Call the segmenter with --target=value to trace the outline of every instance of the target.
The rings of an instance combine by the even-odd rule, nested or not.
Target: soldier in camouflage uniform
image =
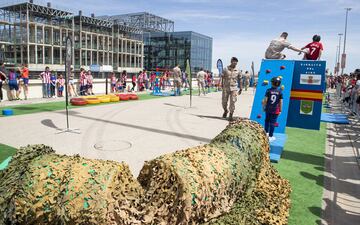
[[[224,70],[222,74],[221,80],[222,94],[222,105],[224,110],[223,117],[224,118],[226,118],[229,111],[230,111],[229,118],[230,121],[234,120],[233,119],[233,113],[235,110],[235,102],[237,101],[237,97],[238,93],[240,95],[242,90],[241,73],[236,67],[238,60],[235,56],[231,60],[231,64],[227,67]],[[230,97],[230,101],[229,110],[228,109],[228,103]],[[238,87],[240,88],[238,92]]]
[[[174,87],[175,97],[176,95],[180,96],[181,81],[182,73],[180,67],[180,66],[178,63],[175,68],[173,70],[173,79]]]

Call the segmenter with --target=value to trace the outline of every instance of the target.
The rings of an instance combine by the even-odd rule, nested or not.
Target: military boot
[[[233,121],[233,113],[230,113],[229,116],[229,121]]]
[[[225,118],[227,117],[228,112],[229,111],[225,110],[222,117]]]

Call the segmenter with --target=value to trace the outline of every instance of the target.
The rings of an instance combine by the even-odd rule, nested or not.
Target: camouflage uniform
[[[181,70],[177,65],[173,70],[173,77],[174,89],[175,95],[180,95],[181,82],[181,78],[182,74]]]
[[[228,112],[228,101],[230,96],[230,102],[229,109],[231,115],[235,110],[235,103],[237,100],[238,84],[241,80],[241,71],[236,68],[232,69],[228,67],[224,69],[221,79],[222,89],[222,105],[225,112]]]

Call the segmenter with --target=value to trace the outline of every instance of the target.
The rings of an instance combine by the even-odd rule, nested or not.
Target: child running
[[[269,141],[271,142],[276,140],[276,139],[273,135],[278,116],[279,116],[282,110],[282,105],[283,97],[282,92],[279,88],[281,84],[281,78],[279,77],[275,77],[271,79],[272,87],[267,90],[264,98],[262,104],[263,104],[263,108],[266,113],[265,122],[265,130],[269,135]]]

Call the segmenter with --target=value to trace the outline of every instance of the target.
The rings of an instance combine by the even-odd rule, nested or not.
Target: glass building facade
[[[144,33],[144,56],[145,58],[144,63],[145,69],[152,71],[157,68],[164,69],[171,69],[177,65],[175,64],[180,64],[181,69],[185,71],[186,65],[186,60],[190,59],[191,70],[193,74],[197,72],[202,68],[211,71],[212,55],[212,38],[192,31],[186,31],[184,32],[156,32]]]

